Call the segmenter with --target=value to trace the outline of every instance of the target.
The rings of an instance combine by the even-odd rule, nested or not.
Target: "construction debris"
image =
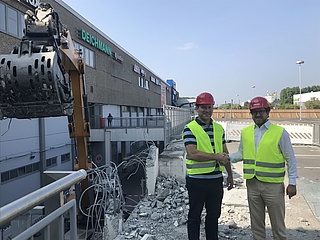
[[[157,181],[155,194],[146,196],[138,205],[124,224],[124,229],[121,235],[117,236],[116,240],[124,240],[128,239],[135,240],[187,240],[187,228],[186,224],[189,205],[188,204],[188,195],[184,183],[179,181],[171,176],[158,176]],[[247,240],[252,238],[250,223],[249,210],[247,204],[242,204],[244,199],[239,199],[239,204],[233,204],[223,203],[221,216],[219,220],[219,238],[222,240],[228,239]],[[308,231],[304,230],[304,226],[308,226],[308,219],[300,218],[301,227],[296,229],[290,229],[288,236],[289,239],[314,239],[308,237]],[[232,191],[236,191],[245,190],[243,184],[243,178],[235,178],[235,187]],[[205,213],[203,211],[201,229],[201,239],[205,239],[204,230],[204,223]],[[267,220],[267,239],[272,239],[272,234],[268,217]],[[317,230],[311,234],[320,237],[320,232]]]

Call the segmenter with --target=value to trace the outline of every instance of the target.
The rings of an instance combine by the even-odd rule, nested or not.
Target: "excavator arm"
[[[34,13],[29,9],[25,15],[25,26],[24,35],[19,46],[14,48],[10,54],[0,55],[0,118],[12,118],[25,119],[45,117],[68,116],[68,128],[70,137],[75,139],[75,146],[77,155],[74,165],[75,170],[80,169],[88,169],[92,167],[87,151],[87,139],[90,135],[90,130],[88,109],[85,88],[85,80],[84,75],[85,65],[81,53],[75,49],[69,31],[60,23],[58,14],[54,10],[50,4],[45,3],[41,3]],[[83,190],[87,187],[88,182],[87,180],[82,183]]]

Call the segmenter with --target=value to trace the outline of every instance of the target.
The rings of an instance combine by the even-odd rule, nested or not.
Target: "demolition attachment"
[[[28,10],[25,16],[25,26],[24,35],[19,47],[15,47],[10,54],[4,55],[0,55],[0,119],[4,117],[24,119],[27,118],[50,117],[68,115],[73,114],[73,100],[70,83],[66,80],[65,73],[61,63],[61,56],[59,47],[66,37],[60,31],[61,26],[57,14],[53,9],[50,4],[43,3],[36,9],[35,14]]]

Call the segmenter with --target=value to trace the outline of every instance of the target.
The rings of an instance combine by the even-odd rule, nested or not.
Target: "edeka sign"
[[[111,55],[112,52],[109,46],[108,46],[95,37],[90,34],[84,30],[82,28],[81,32],[81,36],[82,40],[86,41],[87,42],[91,45],[100,50],[108,55]]]

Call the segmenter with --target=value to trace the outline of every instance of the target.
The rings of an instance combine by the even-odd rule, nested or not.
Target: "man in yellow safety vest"
[[[218,240],[218,219],[221,213],[221,206],[223,195],[223,177],[222,173],[225,165],[228,175],[227,179],[228,191],[233,187],[233,177],[229,160],[224,131],[223,127],[219,124],[213,121],[211,117],[213,112],[214,98],[210,93],[204,92],[197,96],[195,109],[198,113],[198,117],[186,125],[183,131],[183,137],[186,150],[186,167],[187,171],[186,182],[189,198],[189,209],[187,225],[188,235],[188,240],[199,240],[200,232],[201,215],[204,205],[206,209],[205,228],[206,240]]]
[[[286,240],[287,236],[285,222],[285,202],[284,198],[285,192],[284,180],[285,176],[285,165],[287,164],[289,183],[286,189],[286,193],[290,198],[296,195],[296,178],[298,177],[296,165],[296,160],[288,132],[282,127],[272,124],[269,120],[270,105],[266,99],[262,97],[254,97],[250,103],[250,113],[255,124],[243,129],[241,133],[241,139],[238,151],[229,155],[232,162],[243,161],[243,168],[244,178],[246,179],[247,193],[250,213],[251,225],[254,240],[266,240],[265,221],[265,208],[267,207],[272,229],[273,237],[274,240]]]

